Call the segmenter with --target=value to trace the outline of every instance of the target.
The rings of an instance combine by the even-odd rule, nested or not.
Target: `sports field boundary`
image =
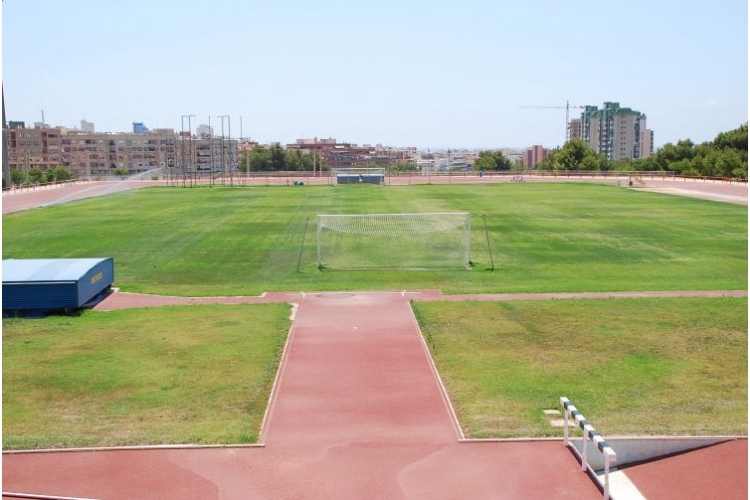
[[[337,293],[400,294],[416,302],[439,301],[500,301],[545,300],[598,299],[657,298],[681,298],[698,297],[707,298],[730,297],[748,297],[748,290],[699,290],[677,291],[638,291],[515,293],[444,294],[439,290],[371,291],[358,291],[344,292],[340,291],[294,292],[266,292],[257,296],[192,297],[186,296],[173,296],[127,292],[115,290],[93,306],[94,310],[101,311],[145,307],[155,307],[173,305],[223,305],[265,303],[294,303],[304,298],[306,294]]]

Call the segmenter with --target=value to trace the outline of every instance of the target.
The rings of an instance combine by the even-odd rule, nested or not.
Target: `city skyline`
[[[143,122],[147,127],[181,129],[181,115],[194,115],[193,130],[210,119],[215,132],[221,115],[232,117],[232,137],[247,136],[259,142],[288,144],[305,137],[332,137],[351,143],[418,147],[483,149],[540,145],[554,149],[565,140],[565,104],[571,103],[570,118],[580,117],[580,106],[615,101],[643,112],[654,132],[654,147],[688,138],[699,144],[748,121],[747,2],[720,0],[704,7],[685,9],[683,3],[636,1],[618,6],[582,0],[562,5],[551,1],[512,7],[472,0],[460,9],[417,2],[408,5],[389,1],[353,7],[345,2],[327,1],[311,4],[292,1],[262,5],[224,0],[207,5],[193,1],[106,3],[84,0],[68,4],[45,0],[33,4],[10,0],[3,3],[3,78],[7,120],[41,122],[75,128],[84,120],[95,123],[97,132],[122,132],[132,129],[132,122]]]

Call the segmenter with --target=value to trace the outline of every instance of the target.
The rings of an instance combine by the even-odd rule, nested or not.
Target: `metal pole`
[[[243,130],[242,126],[243,124],[242,117],[240,114],[240,133],[238,143],[238,149],[241,144],[242,144],[243,140]],[[246,175],[242,177],[242,184],[245,185]],[[239,162],[240,160],[239,155],[239,151],[237,151],[237,157],[238,165],[239,167]],[[247,169],[245,171],[247,174]]]
[[[195,153],[192,133],[192,129],[191,120],[195,115],[188,115],[189,143],[190,154],[191,164],[193,165],[192,169],[191,182],[191,187],[195,185]]]
[[[2,152],[3,188],[11,188],[11,175],[10,171],[9,158],[7,134],[7,126],[5,109],[4,98],[4,85],[3,83],[2,92]]]
[[[181,122],[180,145],[181,155],[180,168],[182,175],[182,181],[183,187],[185,187],[186,177],[185,163],[186,159],[185,145],[184,128],[184,119],[187,115],[181,115]]]
[[[211,128],[211,118],[209,114],[208,119],[208,126],[209,130],[208,134],[209,146],[209,162],[210,174],[209,185],[212,187],[214,183],[213,154],[213,139],[212,141],[213,136]]]
[[[229,142],[229,166],[230,186],[233,186],[233,174],[232,172],[234,163],[233,158],[234,160],[234,153],[231,142],[231,116],[227,115],[228,126]]]
[[[224,130],[224,119],[230,117],[227,115],[220,115],[218,116],[221,120],[221,128],[222,132],[221,147],[222,169],[222,185],[225,185],[227,172],[226,167],[226,146]]]

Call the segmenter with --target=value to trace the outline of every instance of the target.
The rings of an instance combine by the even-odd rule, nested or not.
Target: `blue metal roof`
[[[90,269],[108,258],[72,258],[68,259],[6,259],[2,261],[2,283],[21,282],[76,281],[86,274]]]

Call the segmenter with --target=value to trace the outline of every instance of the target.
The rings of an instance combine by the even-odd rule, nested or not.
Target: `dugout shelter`
[[[114,280],[114,266],[112,258],[71,258],[67,259],[4,259],[2,265],[2,308],[4,314],[15,311],[24,312],[44,313],[80,309],[100,295],[109,290]]]

